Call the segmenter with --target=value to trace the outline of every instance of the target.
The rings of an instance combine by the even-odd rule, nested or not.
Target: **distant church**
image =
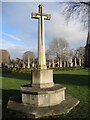
[[[86,68],[90,68],[90,32],[89,30],[87,40],[85,48],[85,66]]]

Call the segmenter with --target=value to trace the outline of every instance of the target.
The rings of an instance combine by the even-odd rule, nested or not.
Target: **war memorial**
[[[76,106],[78,105],[80,101],[73,97],[69,95],[67,95],[65,91],[66,89],[65,87],[59,84],[55,84],[53,81],[53,70],[49,69],[48,71],[46,64],[45,49],[45,43],[44,20],[49,20],[51,19],[51,15],[47,14],[44,14],[44,7],[43,5],[39,5],[38,8],[38,13],[32,13],[32,15],[31,15],[33,19],[38,19],[38,69],[34,70],[32,70],[31,75],[31,84],[21,86],[20,91],[21,91],[21,95],[17,96],[11,96],[8,102],[8,104],[7,108],[22,114],[23,115],[25,115],[30,118],[37,118],[51,116],[65,114],[69,112],[71,110]]]

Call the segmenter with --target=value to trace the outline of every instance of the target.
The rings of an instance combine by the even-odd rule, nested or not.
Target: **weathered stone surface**
[[[39,5],[38,8],[38,13],[33,13],[31,14],[32,18],[37,19],[38,19],[38,69],[46,69],[47,67],[46,66],[46,62],[45,49],[45,38],[44,25],[44,20],[50,20],[51,16],[52,15],[46,14],[44,14],[44,6],[43,5]]]
[[[44,21],[45,19],[50,20],[50,15],[44,14],[43,12],[44,8],[43,5],[39,5],[39,13],[32,13],[32,18],[38,19],[38,55],[38,70],[33,70],[32,73],[31,86],[29,85],[25,85],[21,87],[21,90],[22,96],[16,97],[12,97],[8,102],[8,108],[15,111],[23,113],[23,115],[26,114],[26,116],[30,117],[37,118],[45,116],[58,115],[67,113],[75,106],[80,102],[74,98],[73,98],[69,96],[65,98],[65,87],[64,87],[60,85],[54,85],[53,80],[53,70],[46,70],[46,65],[45,48],[44,30]],[[62,68],[62,61],[60,61],[61,65]],[[59,64],[59,61],[58,62]]]
[[[21,117],[24,117],[24,115],[29,118],[39,118],[51,116],[60,115],[65,114],[72,110],[74,107],[78,105],[80,101],[73,97],[69,95],[66,95],[66,99],[59,104],[57,105],[46,107],[36,107],[32,105],[28,105],[28,104],[25,105],[22,103],[21,96],[17,96],[11,97],[9,101],[8,100],[8,104],[7,108],[12,110],[17,111],[17,112],[22,114],[23,112],[23,116]],[[60,97],[59,95],[58,97]]]
[[[30,104],[31,105],[43,107],[44,106],[50,106],[54,105],[59,104],[64,100],[65,100],[65,87],[62,86],[58,84],[56,84],[56,85],[50,88],[36,88],[28,86],[29,85],[23,86],[21,87],[22,97],[22,102],[25,104]]]
[[[53,70],[32,70],[32,86],[35,87],[45,88],[52,87],[54,86],[53,79]]]

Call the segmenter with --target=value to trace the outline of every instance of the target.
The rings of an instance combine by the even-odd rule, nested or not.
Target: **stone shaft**
[[[45,50],[45,39],[44,26],[44,18],[42,15],[42,18],[39,18],[38,23],[38,64],[40,69],[46,69],[46,63]]]
[[[35,88],[35,87],[40,88],[49,88],[54,86],[53,77],[53,70],[32,70],[31,74],[32,72],[32,85],[31,86]]]

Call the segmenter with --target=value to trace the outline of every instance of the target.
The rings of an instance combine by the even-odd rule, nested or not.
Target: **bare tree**
[[[78,59],[81,58],[82,62],[83,66],[84,65],[85,57],[85,48],[83,47],[78,48],[76,50],[76,54]]]
[[[59,58],[61,56],[62,59],[64,59],[66,55],[67,54],[68,54],[69,47],[69,43],[63,38],[59,38],[61,39],[53,39],[49,44],[49,48],[46,52],[46,58],[51,59],[55,58]]]
[[[70,2],[64,3],[65,5],[65,10],[64,8],[63,12],[66,17],[67,22],[70,18],[74,18],[75,15],[77,15],[77,17],[81,18],[81,22],[85,24],[83,25],[87,25],[87,24],[90,20],[90,1],[84,0],[85,1],[79,0],[77,1],[79,2]]]
[[[76,51],[77,57],[83,57],[85,54],[85,48],[83,47],[79,47],[81,48],[77,48]]]
[[[67,54],[64,54],[64,61],[66,61],[73,58],[74,57],[74,53],[73,49],[67,49],[69,50],[65,53]]]

